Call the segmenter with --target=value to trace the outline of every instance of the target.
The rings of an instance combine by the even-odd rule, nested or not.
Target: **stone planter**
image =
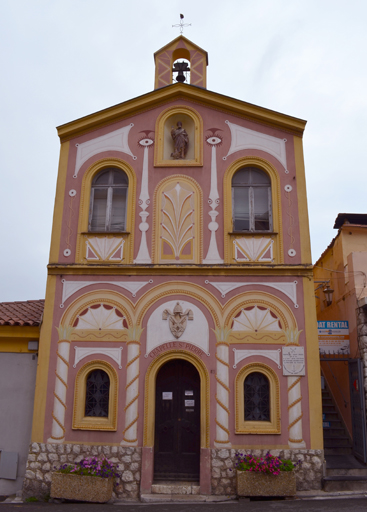
[[[294,496],[296,493],[296,479],[294,471],[284,471],[277,475],[265,474],[247,471],[237,471],[237,492],[238,496],[281,496]]]
[[[92,476],[86,476],[53,472],[51,479],[51,491],[50,496],[53,498],[57,498],[82,501],[103,503],[108,501],[112,498],[113,484],[113,478],[104,478]]]

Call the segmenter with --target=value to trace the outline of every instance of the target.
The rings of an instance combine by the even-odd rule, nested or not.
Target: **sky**
[[[184,21],[193,25],[184,29],[184,35],[209,53],[207,86],[210,90],[299,118],[307,120],[304,145],[312,253],[314,263],[337,233],[333,226],[337,214],[343,212],[366,213],[366,164],[364,160],[366,144],[367,98],[366,90],[367,6],[366,0],[232,0],[138,1],[113,0],[1,0],[0,5],[0,117],[0,234],[0,302],[44,298],[59,153],[57,126],[151,91],[154,85],[154,68],[153,53],[179,35],[179,30],[171,25],[179,23],[179,13],[186,15]]]

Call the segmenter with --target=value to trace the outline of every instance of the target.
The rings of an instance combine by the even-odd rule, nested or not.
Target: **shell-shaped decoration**
[[[269,331],[273,332],[275,331],[279,332],[282,331],[278,317],[267,308],[262,308],[257,306],[253,306],[242,310],[238,316],[233,319],[233,324],[232,331],[243,331],[260,332]]]
[[[124,322],[124,318],[120,312],[114,307],[102,304],[98,304],[90,307],[78,316],[77,320],[74,325],[75,329],[84,329],[103,330],[110,329],[108,330],[125,329]]]

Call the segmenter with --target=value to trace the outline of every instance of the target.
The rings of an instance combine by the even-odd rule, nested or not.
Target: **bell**
[[[182,70],[179,70],[178,75],[177,73],[176,80],[177,82],[181,82],[182,83],[186,81],[186,78]]]
[[[187,63],[183,61],[182,62],[178,62],[174,63],[172,72],[177,72],[176,81],[182,83],[186,81],[186,76],[184,75],[184,71],[186,72],[190,71],[190,69]]]

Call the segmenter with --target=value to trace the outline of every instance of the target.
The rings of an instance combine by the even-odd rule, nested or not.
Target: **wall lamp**
[[[323,292],[324,293],[327,306],[330,306],[332,303],[332,301],[334,290],[330,288],[330,282],[329,280],[327,281],[314,281],[315,284],[319,284],[315,290],[315,292],[320,289],[322,288]],[[318,298],[320,297],[315,296]]]

